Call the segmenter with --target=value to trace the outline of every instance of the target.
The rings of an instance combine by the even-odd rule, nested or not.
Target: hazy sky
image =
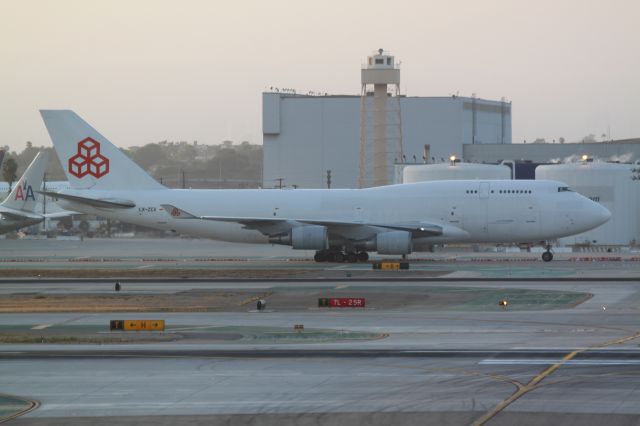
[[[368,53],[380,47],[390,50],[402,64],[402,91],[410,96],[447,96],[453,93],[491,99],[504,97],[513,102],[513,142],[538,138],[577,140],[590,133],[600,135],[610,128],[613,139],[640,137],[640,0],[423,1],[325,0],[319,3],[301,0],[240,1],[0,0],[0,144],[21,150],[28,139],[37,145],[51,145],[37,110],[43,108],[73,109],[119,146],[141,145],[166,139],[218,143],[225,139],[261,143],[261,91],[272,86],[345,94],[359,94],[359,69]]]

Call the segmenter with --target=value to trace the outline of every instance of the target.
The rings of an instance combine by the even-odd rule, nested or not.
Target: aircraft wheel
[[[367,262],[369,258],[369,256],[367,252],[366,251],[362,251],[358,253],[357,252],[358,260],[358,261],[363,262]]]
[[[542,255],[542,260],[546,262],[550,262],[553,258],[553,254],[549,251],[544,251]]]
[[[337,263],[343,263],[345,260],[345,254],[341,252],[335,252],[333,255],[333,261]]]
[[[358,255],[354,252],[349,252],[346,257],[347,257],[347,262],[350,263],[357,263],[358,261]]]
[[[325,252],[323,251],[317,251],[314,256],[314,260],[317,262],[323,262],[327,261],[327,257]]]

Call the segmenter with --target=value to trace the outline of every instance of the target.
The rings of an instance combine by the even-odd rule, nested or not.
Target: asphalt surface
[[[458,358],[450,354],[403,357],[369,355],[365,357],[343,356],[337,353],[316,357],[293,354],[287,357],[207,356],[195,353],[188,357],[146,356],[66,356],[45,362],[41,359],[4,359],[0,368],[5,388],[26,392],[43,403],[40,407],[22,418],[15,424],[56,424],[46,422],[85,418],[81,424],[93,423],[107,417],[112,424],[126,424],[167,416],[182,423],[182,416],[197,417],[198,424],[220,420],[230,415],[253,414],[274,424],[282,421],[281,414],[295,414],[292,424],[298,424],[305,413],[311,418],[351,413],[350,419],[357,424],[366,422],[373,413],[395,413],[396,420],[404,422],[418,412],[430,420],[422,423],[434,424],[452,421],[456,424],[469,424],[494,411],[501,402],[538,377],[560,359],[541,358],[533,354],[517,360],[497,358],[491,355],[469,354]],[[586,414],[603,415],[615,414],[611,424],[623,424],[640,416],[639,393],[637,382],[638,364],[624,364],[623,361],[638,361],[637,356],[612,357],[600,354],[582,363],[564,365],[543,385],[535,386],[502,411],[496,412],[489,425],[516,418],[529,419],[545,414],[546,424],[552,424],[559,414],[573,420]]]
[[[292,292],[352,291],[353,298],[370,291],[393,298],[397,293],[448,288],[451,293],[519,290],[590,294],[576,305],[548,303],[532,309],[502,308],[495,303],[431,306],[427,303],[382,304],[357,310],[298,307],[259,313],[249,309],[233,312],[156,312],[135,314],[135,318],[165,319],[168,328],[267,327],[290,329],[297,323],[309,328],[383,334],[384,338],[313,343],[280,341],[232,342],[165,342],[149,344],[5,344],[0,346],[0,392],[38,401],[40,406],[10,423],[21,425],[239,424],[268,425],[293,424],[487,424],[491,425],[536,424],[626,425],[640,423],[640,284],[637,261],[576,262],[567,260],[552,264],[507,262],[499,257],[490,264],[462,259],[421,263],[425,271],[445,271],[444,277],[459,281],[438,281],[437,277],[400,283],[393,280],[354,280],[333,278],[325,282],[204,280],[177,282],[158,280],[124,282],[124,291],[130,294],[177,294],[182,291],[266,290],[281,289]],[[6,313],[0,314],[0,329],[106,326],[114,313]],[[112,284],[104,281],[73,281],[1,280],[0,295],[27,293],[39,295],[111,294]],[[153,255],[179,251],[184,244],[167,242],[161,249],[154,245]],[[322,274],[343,272],[345,266],[325,265]],[[84,250],[86,256],[111,254],[111,244],[104,253]],[[555,279],[541,282],[518,279],[536,277]],[[55,253],[61,256],[73,255],[75,249]],[[469,277],[484,279],[470,282]]]

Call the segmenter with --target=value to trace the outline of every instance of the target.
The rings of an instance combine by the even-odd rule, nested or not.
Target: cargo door
[[[478,216],[479,227],[479,231],[481,235],[486,235],[488,232],[488,212],[491,187],[489,182],[480,182],[479,187],[479,200],[478,208],[476,212]]]
[[[475,184],[474,185],[473,194],[465,198],[465,202],[464,209],[465,213],[464,222],[464,229],[471,234],[475,240],[482,240],[488,231],[487,222],[488,202],[490,195],[490,182],[480,182]]]

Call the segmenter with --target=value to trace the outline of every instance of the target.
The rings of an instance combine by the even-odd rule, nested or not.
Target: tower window
[[[376,64],[382,64],[380,65],[384,64],[384,59],[380,58],[376,58],[375,61]]]

